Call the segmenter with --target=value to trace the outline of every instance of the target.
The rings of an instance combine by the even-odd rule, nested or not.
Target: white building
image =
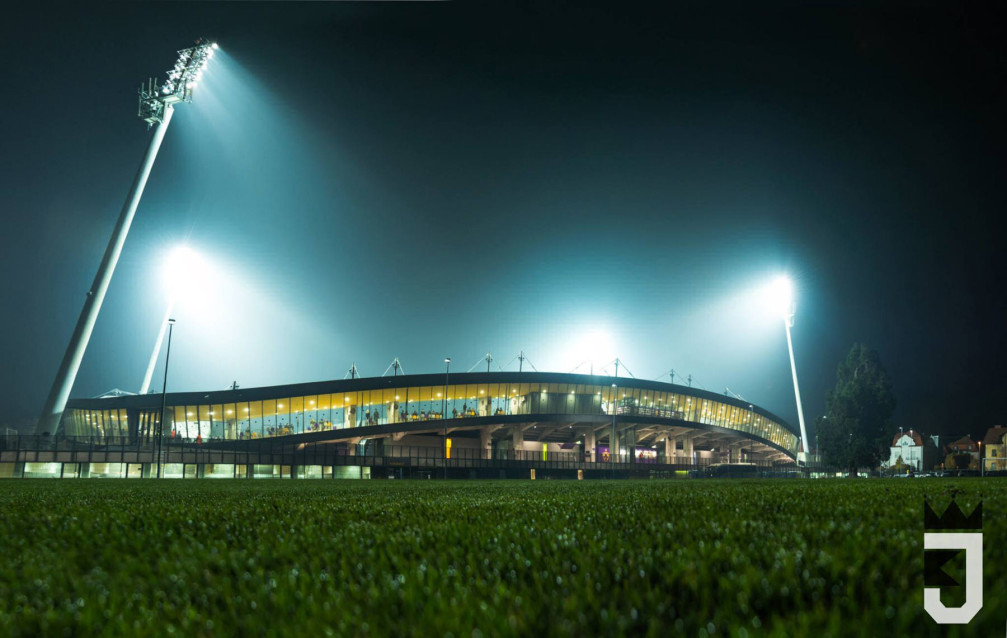
[[[891,456],[887,466],[894,467],[900,459],[904,465],[915,471],[928,471],[933,469],[935,464],[939,462],[938,449],[931,438],[922,436],[918,431],[908,430],[895,435],[891,447]]]

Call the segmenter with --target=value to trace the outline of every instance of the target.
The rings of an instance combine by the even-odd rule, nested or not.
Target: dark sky
[[[788,272],[797,283],[796,355],[808,421],[820,414],[838,362],[856,341],[876,348],[895,382],[898,424],[927,432],[980,434],[1002,418],[1007,388],[1002,224],[1007,61],[1003,18],[977,9],[759,3],[760,12],[726,5],[645,13],[620,7],[585,8],[582,3],[496,6],[481,3],[123,3],[65,7],[25,5],[4,17],[0,42],[5,64],[2,113],[0,283],[7,302],[0,316],[0,422],[34,418],[41,406],[149,137],[136,115],[135,89],[145,77],[162,74],[196,36],[215,38],[222,46],[192,104],[176,109],[74,388],[73,396],[92,396],[113,387],[137,390],[166,302],[160,266],[169,247],[184,241],[204,257],[198,288],[177,304],[169,390],[211,389],[341,378],[353,360],[365,376],[380,375],[396,355],[410,374],[440,370],[444,355],[465,371],[489,349],[503,366],[523,348],[539,370],[568,371],[584,360],[621,358],[636,377],[655,378],[673,369],[712,391],[729,388],[793,422],[796,416],[784,330],[760,311],[757,292],[775,273]]]

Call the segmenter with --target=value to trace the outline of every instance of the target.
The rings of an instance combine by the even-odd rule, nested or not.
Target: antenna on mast
[[[382,375],[382,377],[387,376],[389,370],[393,370],[393,376],[398,376],[401,371],[404,375],[404,371],[398,358],[396,356],[392,362],[386,369]]]

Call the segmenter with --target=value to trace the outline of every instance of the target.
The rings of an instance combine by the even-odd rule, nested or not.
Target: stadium
[[[588,478],[661,476],[717,468],[776,468],[794,463],[799,446],[799,432],[776,415],[740,399],[681,385],[622,377],[536,372],[488,372],[386,376],[218,391],[133,395],[119,393],[99,398],[70,400],[55,436],[7,438],[0,459],[6,476],[113,477],[167,477],[422,478]]]
[[[189,251],[177,256],[166,270],[171,280],[166,312],[138,395],[116,392],[92,399],[69,399],[74,383],[146,183],[175,108],[193,100],[193,90],[219,49],[217,43],[203,38],[181,51],[163,83],[150,79],[138,92],[138,116],[154,131],[117,222],[32,435],[7,434],[0,441],[0,476],[116,477],[155,476],[418,478],[639,477],[713,469],[725,473],[794,464],[804,424],[790,334],[794,311],[790,281],[781,276],[767,291],[767,307],[785,322],[800,430],[749,402],[685,386],[619,377],[617,358],[614,376],[528,372],[455,373],[381,376],[335,380],[279,386],[182,393],[148,393],[166,331],[165,388],[175,301],[187,290],[198,287],[202,275]]]

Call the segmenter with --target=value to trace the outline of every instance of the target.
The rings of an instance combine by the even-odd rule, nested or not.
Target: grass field
[[[811,480],[725,481],[573,482],[298,481],[0,480],[0,635],[147,635],[294,634],[454,636],[535,635],[831,635],[1003,635],[1007,611],[1007,529],[1004,525],[1007,481],[916,479],[810,481]],[[966,514],[984,493],[985,606],[970,626],[942,629],[923,612],[922,495],[933,495],[942,510],[951,490],[959,490]]]

